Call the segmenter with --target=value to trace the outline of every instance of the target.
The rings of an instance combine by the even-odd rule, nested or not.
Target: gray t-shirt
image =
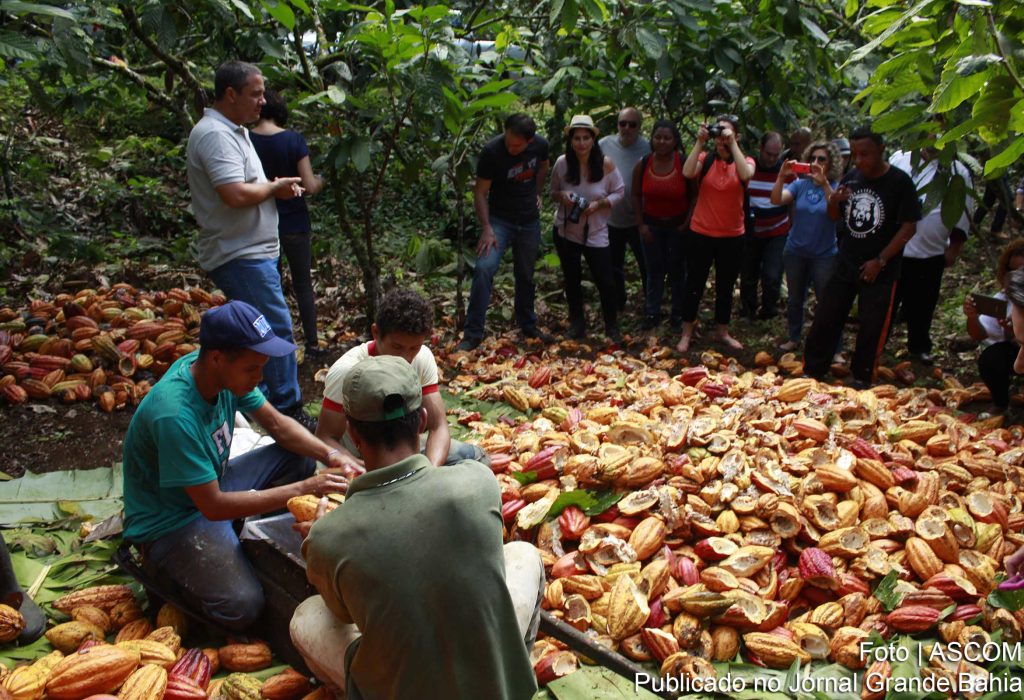
[[[261,162],[251,142],[246,128],[233,123],[215,109],[207,108],[202,118],[191,131],[187,145],[187,170],[193,210],[200,228],[198,243],[200,268],[208,272],[234,259],[256,259],[275,258],[279,257],[278,219],[275,198],[271,197],[254,206],[233,209],[223,202],[216,190],[218,186],[239,182],[256,183],[267,182]]]
[[[604,154],[614,162],[625,184],[625,195],[621,201],[612,208],[608,221],[609,225],[619,228],[631,227],[636,225],[632,199],[632,176],[634,165],[651,152],[649,141],[641,135],[630,147],[626,148],[621,145],[618,134],[606,136],[600,139],[599,144]]]

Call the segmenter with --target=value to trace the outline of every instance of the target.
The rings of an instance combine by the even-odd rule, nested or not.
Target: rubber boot
[[[17,638],[18,645],[27,645],[39,638],[45,632],[47,621],[45,615],[41,609],[24,593],[15,576],[6,542],[0,549],[0,601],[20,611],[25,621],[25,626]]]

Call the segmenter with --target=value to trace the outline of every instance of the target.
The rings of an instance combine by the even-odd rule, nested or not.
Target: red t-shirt
[[[642,179],[643,213],[651,217],[662,219],[682,216],[686,212],[689,205],[687,195],[686,181],[682,174],[682,159],[677,151],[674,155],[673,169],[668,174],[658,174],[654,172],[654,155],[649,158]]]
[[[728,162],[716,155],[709,171],[700,181],[699,194],[690,228],[695,232],[711,237],[739,237],[745,234],[744,209],[744,187],[736,172],[735,163]],[[698,157],[702,167],[708,152],[701,152]],[[752,157],[746,157],[746,161],[754,168],[755,162]]]

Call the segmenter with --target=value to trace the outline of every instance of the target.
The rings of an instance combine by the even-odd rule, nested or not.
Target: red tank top
[[[682,163],[680,155],[677,151],[674,155],[673,169],[668,174],[658,174],[654,172],[654,156],[649,157],[642,181],[643,213],[648,216],[656,218],[669,218],[682,216],[688,210],[688,203],[686,181],[682,174]]]

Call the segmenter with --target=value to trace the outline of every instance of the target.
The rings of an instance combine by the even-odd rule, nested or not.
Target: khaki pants
[[[346,648],[361,635],[355,624],[342,624],[326,606],[321,596],[317,595],[307,599],[297,607],[290,624],[290,635],[294,646],[303,657],[311,672],[342,698],[346,685],[344,662]],[[528,650],[532,648],[539,627],[540,605],[544,590],[544,569],[539,553],[530,543],[512,541],[504,546],[506,582],[515,611],[517,622]]]

